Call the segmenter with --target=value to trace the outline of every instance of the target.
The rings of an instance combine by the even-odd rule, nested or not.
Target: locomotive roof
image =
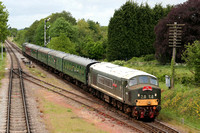
[[[66,57],[64,56],[69,56],[70,54],[59,51],[54,50],[50,52],[47,54],[51,55],[61,58]]]
[[[85,67],[90,64],[93,63],[98,62],[98,61],[87,58],[82,57],[74,55],[70,55],[65,57],[62,59],[67,60],[74,63],[85,66]]]
[[[124,67],[110,63],[104,62],[100,62],[102,63],[97,63],[91,66],[91,68],[93,68],[95,70],[103,72],[107,74],[115,76],[119,78],[130,79],[133,77],[141,75],[145,75],[150,76],[156,78],[156,77],[148,73],[138,70],[125,67]]]
[[[42,48],[42,47],[34,44],[26,43],[25,42],[25,46],[36,50],[40,48]]]
[[[48,48],[42,47],[40,47],[42,48],[38,50],[39,52],[46,53],[46,54],[51,51],[55,51],[53,50]]]

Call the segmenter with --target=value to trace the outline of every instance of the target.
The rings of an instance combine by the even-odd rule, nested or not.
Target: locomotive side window
[[[139,79],[139,83],[145,83],[143,84],[149,83],[148,76],[140,76]]]
[[[104,78],[99,76],[98,77],[98,83],[103,84],[104,84]]]
[[[154,85],[158,85],[158,83],[157,79],[153,78],[150,78],[150,83]]]
[[[129,86],[133,86],[137,84],[137,78],[133,78],[129,80]]]

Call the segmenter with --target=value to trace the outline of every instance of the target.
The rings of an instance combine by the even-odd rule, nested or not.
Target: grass
[[[94,123],[89,123],[80,118],[74,113],[72,109],[64,107],[46,100],[47,99],[43,99],[42,101],[43,109],[44,110],[43,113],[47,116],[48,120],[47,119],[49,127],[50,131],[50,132],[55,133],[103,133],[105,132],[101,130],[96,128],[94,125]]]
[[[163,91],[162,96],[162,100],[161,98],[162,104],[162,109],[158,118],[159,119],[166,121],[171,121],[175,120],[178,124],[186,125],[192,128],[200,130],[200,87],[191,86],[191,85],[186,86],[181,84],[175,84],[175,89],[171,90],[167,89],[167,88],[164,83],[160,83],[160,87],[161,87]]]
[[[146,61],[145,62],[144,57],[137,58],[135,57],[128,61],[114,61],[113,63],[123,66],[140,70],[147,72],[154,75],[158,78],[160,87],[162,90],[162,94],[161,103],[162,109],[158,118],[164,121],[170,122],[172,121],[178,123],[176,124],[186,125],[190,127],[195,129],[200,130],[200,87],[195,84],[194,78],[194,74],[183,64],[176,65],[175,70],[176,75],[175,80],[175,88],[173,89],[168,89],[165,84],[165,75],[171,75],[171,71],[170,64],[166,65],[162,65],[160,64],[155,60]]]
[[[0,80],[4,77],[5,71],[6,60],[5,59],[6,57],[6,53],[3,53],[3,61],[1,57],[0,59]],[[0,84],[1,86],[1,81]]]

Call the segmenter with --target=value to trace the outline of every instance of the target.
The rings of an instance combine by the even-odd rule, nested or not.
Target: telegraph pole
[[[175,62],[176,56],[176,48],[180,47],[182,46],[177,46],[177,44],[181,44],[181,43],[182,27],[186,24],[177,24],[177,22],[174,22],[174,24],[167,24],[168,27],[169,25],[169,44],[173,44],[168,46],[171,47],[173,47],[173,51],[172,55],[171,66],[172,71],[171,78],[171,87],[173,90],[174,86],[175,72],[174,66],[176,61]]]

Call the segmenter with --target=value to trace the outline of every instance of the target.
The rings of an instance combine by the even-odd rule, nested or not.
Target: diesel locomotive
[[[24,55],[34,60],[68,80],[73,82],[77,85],[101,99],[111,104],[115,107],[129,115],[138,119],[155,119],[161,109],[161,90],[159,87],[158,81],[156,77],[152,75],[142,71],[128,68],[105,62],[101,62],[78,56],[58,51],[28,43],[24,43],[22,46],[22,50]]]

